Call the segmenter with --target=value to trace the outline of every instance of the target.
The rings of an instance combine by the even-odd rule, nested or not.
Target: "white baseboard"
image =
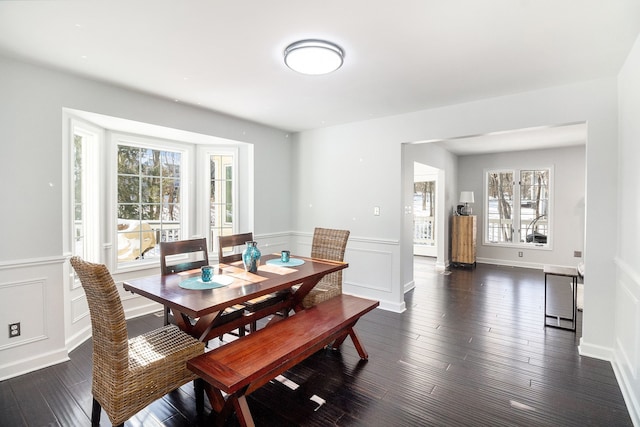
[[[415,281],[413,280],[404,285],[404,293],[406,293],[415,288]]]
[[[627,377],[624,370],[620,368],[619,364],[614,359],[611,364],[625,402],[631,419],[634,426],[640,426],[640,406],[637,397],[633,392],[633,388],[631,385],[634,381]]]
[[[4,380],[28,373],[64,362],[69,360],[68,353],[65,347],[43,354],[39,354],[29,358],[24,358],[16,362],[0,365],[0,381]]]
[[[399,313],[403,313],[406,309],[406,305],[403,300],[402,304],[397,304],[389,301],[381,300],[380,299],[380,303],[379,308],[388,311]]]
[[[578,347],[579,355],[584,356],[591,357],[611,362],[613,359],[613,353],[614,355],[613,348],[596,345],[590,344],[584,341],[584,338],[580,338],[580,343]]]

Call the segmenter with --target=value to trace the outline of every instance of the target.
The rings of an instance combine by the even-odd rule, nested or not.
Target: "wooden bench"
[[[235,409],[240,425],[247,426],[254,425],[246,399],[246,396],[326,346],[338,349],[345,339],[350,336],[361,359],[368,359],[368,354],[360,342],[353,327],[360,317],[378,306],[380,302],[342,294],[291,316],[253,333],[188,361],[186,366],[201,378],[195,382],[199,389],[197,393],[197,405],[200,413],[204,405],[202,387],[206,392],[212,407],[218,414],[217,419],[219,424],[223,423]],[[225,400],[221,392],[228,394]]]

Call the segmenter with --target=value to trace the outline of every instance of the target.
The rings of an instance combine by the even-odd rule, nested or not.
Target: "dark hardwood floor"
[[[541,271],[479,264],[475,270],[454,270],[449,274],[437,274],[430,259],[416,258],[416,288],[406,295],[407,309],[402,315],[378,309],[364,317],[355,328],[369,353],[369,361],[361,362],[350,340],[346,341],[341,352],[322,350],[284,375],[299,387],[294,390],[280,381],[273,381],[249,396],[248,401],[257,424],[267,426],[416,426],[420,425],[451,426],[632,426],[631,420],[609,362],[579,356],[577,350],[581,327],[579,312],[577,333],[543,327],[544,278]],[[89,426],[91,402],[91,344],[89,340],[71,353],[69,362],[0,382],[0,426]],[[127,422],[126,426],[177,426],[206,425],[196,418],[192,384],[188,384],[148,407]],[[134,335],[161,325],[162,317],[150,315],[129,321],[130,334]],[[103,413],[101,425],[109,425],[107,416]],[[238,425],[234,418],[227,425]]]

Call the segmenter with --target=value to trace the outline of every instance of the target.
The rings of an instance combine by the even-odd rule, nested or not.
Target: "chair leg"
[[[101,405],[99,404],[95,398],[93,398],[92,412],[91,419],[91,426],[95,427],[99,426],[100,422],[101,414]]]
[[[169,324],[169,313],[170,309],[166,306],[164,308],[164,326],[170,325]]]
[[[202,415],[204,411],[204,380],[200,378],[194,379],[194,385],[196,401],[196,412],[198,415]]]

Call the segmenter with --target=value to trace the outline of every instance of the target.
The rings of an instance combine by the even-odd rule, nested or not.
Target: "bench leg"
[[[350,336],[353,343],[359,355],[362,360],[368,360],[368,354],[364,347],[361,343],[358,336],[353,327],[350,327],[346,332],[335,340],[331,346],[332,350],[338,350],[348,335]]]
[[[255,427],[254,421],[253,421],[248,404],[244,395],[236,397],[230,397],[233,401],[233,405],[239,422],[241,426]]]
[[[349,333],[350,336],[354,345],[357,350],[359,355],[362,360],[367,360],[368,358],[368,354],[364,347],[361,343],[359,339],[357,334],[353,328],[350,328]]]

